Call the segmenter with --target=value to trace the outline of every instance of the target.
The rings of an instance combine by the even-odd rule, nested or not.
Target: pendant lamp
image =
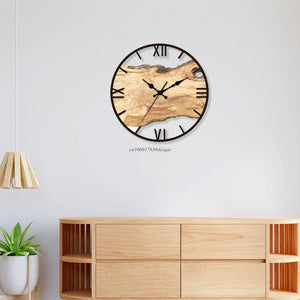
[[[21,189],[38,188],[39,184],[38,180],[31,163],[26,152],[16,152],[17,146],[17,0],[15,0],[15,59],[14,70],[15,86],[14,90],[15,112],[15,152],[8,152],[6,153],[0,166],[0,188],[11,189],[9,188]]]

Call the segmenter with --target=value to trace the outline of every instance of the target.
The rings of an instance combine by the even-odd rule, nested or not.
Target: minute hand
[[[167,88],[162,90],[161,93],[163,93],[173,87],[176,86],[180,85],[183,81],[187,79],[186,77],[185,79],[184,79],[177,81],[173,84]]]

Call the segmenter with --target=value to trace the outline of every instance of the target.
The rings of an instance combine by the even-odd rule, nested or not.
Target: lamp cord
[[[17,96],[18,98],[17,89],[17,75],[18,77],[17,70],[17,7],[17,0],[15,0],[15,46],[15,67],[14,73],[15,77],[15,90],[14,94],[15,118],[15,151],[17,151]]]

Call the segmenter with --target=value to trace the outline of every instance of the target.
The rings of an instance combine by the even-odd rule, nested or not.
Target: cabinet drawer
[[[182,225],[182,258],[185,259],[265,259],[265,225]]]
[[[180,262],[179,261],[123,261],[103,262],[97,263],[96,272],[96,297],[120,297],[124,298],[129,297],[180,297]]]
[[[226,262],[219,261],[217,262],[186,261],[182,263],[182,297],[265,297],[265,263],[232,261]]]
[[[98,259],[180,259],[180,225],[97,225],[96,230],[96,255]]]

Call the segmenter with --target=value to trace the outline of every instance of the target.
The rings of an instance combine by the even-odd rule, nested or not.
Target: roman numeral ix
[[[154,52],[153,56],[155,57],[156,56],[167,56],[167,46],[161,45],[154,45]]]
[[[116,98],[124,98],[124,88],[118,89],[113,88],[112,94],[114,95],[111,97]]]

